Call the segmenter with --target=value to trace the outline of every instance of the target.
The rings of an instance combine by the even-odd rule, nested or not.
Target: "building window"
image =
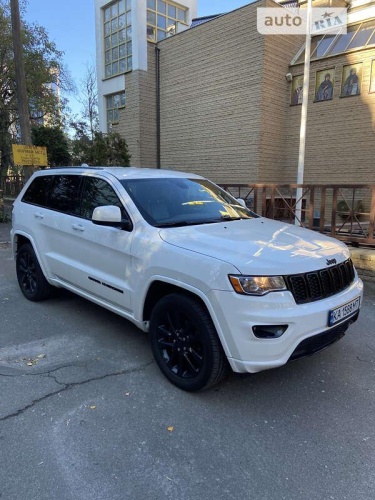
[[[112,128],[112,125],[118,123],[119,119],[119,108],[125,107],[125,91],[119,93],[113,94],[106,96],[106,107],[107,127],[107,131],[110,132]]]
[[[104,28],[104,41],[105,63],[105,77],[108,78],[132,70],[132,43],[131,20],[131,0],[119,0],[103,8]]]
[[[331,56],[375,45],[375,19],[372,20],[353,25],[347,27],[347,33],[338,34],[334,35],[330,34],[322,35],[318,35],[312,38],[311,43],[311,59],[318,59],[324,57]],[[293,60],[291,64],[299,64],[304,62],[304,57],[305,51],[303,47]]]
[[[147,0],[147,40],[153,42],[157,42],[177,32],[177,24],[180,23],[187,25],[187,8],[184,7],[175,3],[163,0]]]

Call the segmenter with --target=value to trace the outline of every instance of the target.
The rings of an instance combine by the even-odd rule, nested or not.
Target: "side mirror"
[[[123,220],[121,216],[121,211],[119,207],[111,205],[96,207],[93,212],[92,218],[92,222],[95,224],[104,226],[117,227],[129,231],[132,229],[132,224],[130,220]]]
[[[247,208],[246,205],[245,201],[241,198],[237,198],[237,202],[240,203],[238,204],[245,208]]]

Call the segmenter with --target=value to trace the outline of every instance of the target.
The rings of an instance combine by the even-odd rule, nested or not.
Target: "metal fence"
[[[24,176],[16,175],[12,175],[10,176],[0,177],[0,189],[3,193],[3,197],[16,197],[22,189],[24,185],[25,181]]]

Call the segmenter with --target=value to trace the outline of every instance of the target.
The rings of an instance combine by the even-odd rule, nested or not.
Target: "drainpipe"
[[[156,149],[157,147],[156,154],[156,161],[157,169],[161,169],[161,162],[160,139],[160,49],[156,45],[155,49],[156,61]]]

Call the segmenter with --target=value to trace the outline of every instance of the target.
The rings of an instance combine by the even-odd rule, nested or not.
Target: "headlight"
[[[257,276],[229,275],[229,279],[235,291],[240,294],[261,296],[273,291],[280,291],[287,290],[284,280],[282,276],[263,276],[265,277]]]

